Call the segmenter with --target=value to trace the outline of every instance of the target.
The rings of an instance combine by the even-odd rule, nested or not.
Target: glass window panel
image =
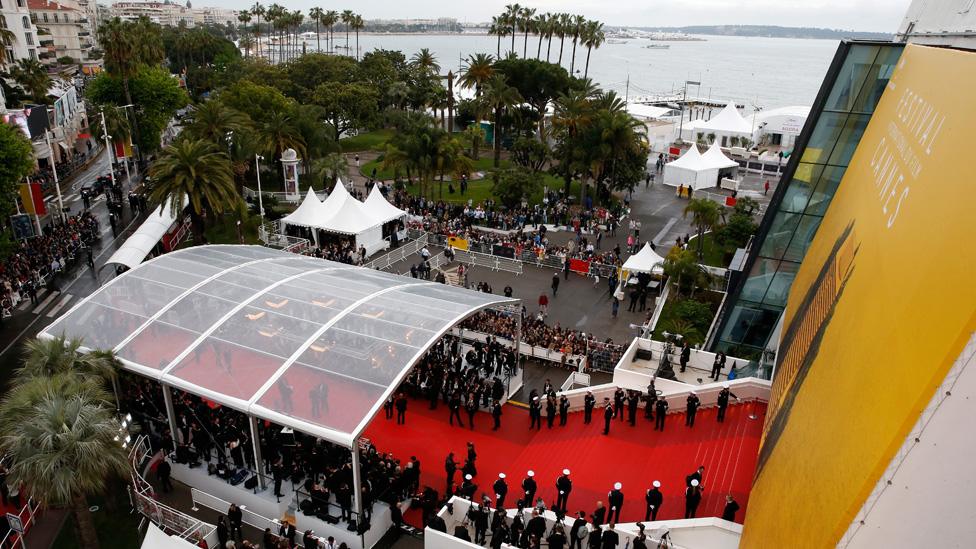
[[[842,130],[844,129],[848,114],[842,113],[823,112],[817,121],[808,143],[804,150],[800,162],[822,164],[826,163]]]
[[[400,374],[403,368],[418,352],[417,348],[386,341],[367,335],[329,329],[309,347],[301,356],[298,361],[307,365],[323,368],[332,372],[385,387]]]
[[[283,314],[255,307],[248,306],[234,314],[211,335],[213,337],[262,351],[282,358],[282,362],[300,348],[320,327],[320,323],[306,321]]]
[[[100,291],[93,295],[90,301],[118,309],[147,318],[152,316],[179,296],[184,290],[173,286],[158,283],[130,276],[124,276],[103,287]]]
[[[798,262],[802,261],[814,237],[822,219],[821,217],[804,215],[801,219],[794,234],[793,238],[783,257],[784,260]]]
[[[806,207],[811,193],[824,168],[820,165],[804,163],[799,163],[790,182],[779,209],[784,211],[791,212],[802,213]]]
[[[827,162],[829,164],[839,166],[847,166],[857,147],[867,125],[870,119],[870,115],[857,114],[853,114],[848,117],[845,123],[842,131],[838,134],[837,141]]]
[[[799,214],[777,211],[759,252],[759,256],[770,258],[781,258],[785,253],[801,217]]]
[[[82,338],[84,347],[104,350],[113,349],[131,333],[145,322],[145,317],[108,307],[90,301],[76,309],[53,325],[46,329],[45,333],[56,336],[64,334],[70,337],[77,337]]]
[[[741,295],[741,299],[753,301],[761,301],[767,290],[778,265],[779,261],[763,258],[757,258],[742,289]]]
[[[722,336],[722,341],[734,345],[745,345],[761,349],[765,347],[769,336],[778,321],[780,309],[769,308],[750,302],[743,302],[733,309],[729,321],[726,326],[726,334]]]
[[[162,370],[197,338],[199,334],[176,326],[153,320],[142,332],[127,343],[118,353],[120,357],[145,367]]]
[[[870,75],[874,61],[879,51],[879,45],[862,45],[852,44],[842,67],[838,74],[824,107],[827,110],[850,111],[864,82]]]
[[[846,167],[832,166],[828,166],[824,168],[816,188],[812,194],[806,210],[807,214],[822,216],[824,215],[839,185],[846,170]]]
[[[880,52],[868,73],[858,95],[851,108],[851,112],[866,113],[873,113],[890,79],[903,48],[899,47],[882,47]]]
[[[763,302],[766,305],[773,305],[779,307],[785,307],[792,283],[799,268],[799,263],[783,261],[780,265],[776,274],[773,278]]]
[[[278,357],[209,337],[181,360],[168,374],[208,390],[221,393],[240,400],[249,400],[261,387],[282,366],[282,360]]]
[[[184,328],[201,333],[209,329],[222,316],[236,306],[235,302],[215,298],[202,294],[192,293],[182,299],[160,317],[162,321]]]
[[[132,271],[132,276],[137,276],[144,279],[174,286],[184,289],[188,289],[209,277],[212,274],[204,274],[190,269],[184,270],[175,270],[165,267],[163,263],[159,264],[151,263]]]

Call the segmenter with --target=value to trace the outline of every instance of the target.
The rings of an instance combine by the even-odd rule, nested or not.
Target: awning
[[[171,214],[170,202],[168,200],[162,207],[152,212],[147,219],[123,244],[109,259],[105,264],[120,264],[132,269],[139,265],[159,242],[176,220]]]

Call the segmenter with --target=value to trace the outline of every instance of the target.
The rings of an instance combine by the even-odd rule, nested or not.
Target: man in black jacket
[[[572,490],[572,482],[569,477],[570,473],[570,469],[564,469],[561,476],[557,478],[555,485],[558,493],[556,503],[554,507],[554,511],[566,512],[568,508],[568,498]]]
[[[604,417],[605,425],[603,433],[604,435],[608,435],[610,430],[611,421],[614,416],[614,408],[608,398],[604,398]]]
[[[619,522],[622,505],[624,500],[624,496],[621,490],[623,485],[617,481],[614,485],[612,490],[608,494],[608,503],[610,507],[610,513],[607,520],[611,523]]]
[[[717,422],[724,422],[726,411],[729,404],[729,398],[731,397],[738,400],[738,397],[730,392],[730,385],[725,383],[717,398],[717,405],[718,407]]]
[[[525,506],[532,507],[535,503],[534,499],[537,489],[537,484],[534,478],[534,471],[528,470],[526,478],[522,481],[521,485],[523,492],[523,502]]]
[[[727,521],[734,522],[736,513],[740,507],[731,494],[726,495],[726,504],[723,511],[722,519]]]
[[[656,521],[656,517],[663,501],[663,495],[660,491],[661,484],[658,480],[654,480],[651,489],[647,490],[645,497],[647,507],[644,521]]]
[[[501,426],[500,419],[502,415],[502,406],[497,398],[492,405],[491,414],[494,422],[493,429],[497,431]]]
[[[498,478],[493,485],[494,492],[496,496],[496,502],[495,504],[496,508],[504,508],[504,504],[508,489],[505,479],[506,477],[505,473],[499,473]]]
[[[596,400],[591,391],[588,391],[584,399],[584,423],[589,424],[592,419],[592,413],[595,406]]]
[[[601,533],[601,545],[603,549],[617,549],[619,542],[619,536],[615,530],[615,525],[613,521],[611,521],[606,530]]]
[[[581,510],[578,512],[577,517],[574,521],[570,533],[570,549],[582,549],[582,541],[588,533],[587,528],[587,522],[585,518],[585,512]]]

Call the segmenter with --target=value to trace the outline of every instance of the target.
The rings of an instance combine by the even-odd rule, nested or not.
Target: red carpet
[[[763,402],[729,406],[724,424],[716,421],[717,409],[699,410],[694,428],[684,427],[684,414],[669,414],[664,433],[653,431],[653,423],[643,419],[641,409],[636,427],[615,419],[609,436],[602,436],[602,413],[589,425],[584,425],[582,412],[570,414],[567,426],[559,427],[557,418],[551,431],[543,425],[542,431],[530,431],[527,410],[505,405],[501,430],[491,431],[492,420],[486,413],[477,413],[475,431],[450,426],[447,421],[448,409],[441,403],[436,411],[430,411],[426,401],[412,400],[408,409],[406,425],[399,426],[379,414],[364,434],[383,452],[391,452],[404,463],[414,454],[421,461],[422,481],[443,493],[445,485],[444,458],[452,450],[460,468],[466,454],[465,443],[471,440],[476,446],[479,493],[488,493],[499,472],[506,472],[509,487],[508,506],[514,507],[526,470],[534,469],[539,489],[536,497],[542,497],[550,508],[555,501],[554,481],[564,467],[572,470],[573,490],[569,499],[570,512],[581,510],[591,513],[598,499],[606,504],[606,495],[615,482],[622,482],[625,501],[622,510],[622,522],[644,520],[644,495],[653,480],[660,480],[665,499],[657,518],[661,520],[684,518],[684,477],[704,464],[704,495],[697,517],[720,516],[725,504],[725,495],[731,493],[742,507],[735,518],[739,523],[744,515],[756,465],[759,442],[766,406]],[[751,413],[759,417],[754,420],[747,418]]]

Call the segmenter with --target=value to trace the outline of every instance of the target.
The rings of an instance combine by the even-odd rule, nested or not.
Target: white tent
[[[171,214],[171,201],[167,200],[164,204],[152,212],[140,226],[109,259],[105,264],[120,264],[132,269],[142,262],[178,219]],[[184,207],[188,203],[188,199],[184,199]]]
[[[380,190],[378,184],[374,186],[364,203],[369,214],[375,219],[381,220],[384,223],[404,217],[407,213],[391,204],[385,198]]]
[[[150,522],[145,537],[140,549],[196,549],[197,545],[176,536],[171,536],[165,533],[153,523]]]
[[[697,146],[693,144],[682,156],[665,166],[664,183],[676,187],[680,185],[690,186],[695,190],[713,187],[717,186],[723,170],[729,170],[737,167],[738,163],[724,155],[716,141],[704,155],[699,152]]]
[[[648,242],[638,253],[633,255],[628,258],[622,267],[622,270],[632,272],[640,272],[658,274],[663,273],[663,267],[664,259],[653,250]]]
[[[320,206],[319,218],[315,224],[310,226],[322,231],[355,236],[356,247],[365,247],[368,255],[383,248],[387,245],[382,236],[382,225],[385,220],[372,215],[366,205],[350,195],[341,181],[337,181],[332,192]]]
[[[729,102],[718,114],[712,117],[707,121],[696,125],[694,129],[694,134],[715,134],[717,142],[724,138],[734,136],[752,138],[753,130],[752,125],[741,115],[733,102]]]
[[[304,227],[317,228],[327,215],[323,204],[310,186],[305,198],[296,210],[281,220],[284,224]]]
[[[672,108],[660,107],[636,103],[628,103],[626,107],[627,112],[633,116],[642,119],[659,119],[672,111]]]

